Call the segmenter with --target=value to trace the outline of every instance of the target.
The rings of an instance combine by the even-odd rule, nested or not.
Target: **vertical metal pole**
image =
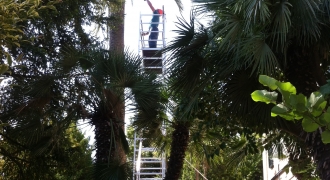
[[[163,7],[163,13],[164,11],[163,18],[163,29],[162,36],[163,44],[163,48],[166,47],[166,43],[165,38],[166,37],[165,34],[166,29],[165,27],[166,19],[166,15],[164,7],[164,4]],[[162,76],[163,76],[166,69],[165,68],[165,62],[166,56],[163,52],[162,54]],[[164,80],[164,77],[163,78]]]
[[[135,180],[135,171],[136,163],[135,159],[137,158],[135,158],[136,152],[136,131],[134,134],[134,144],[133,159],[133,180]]]
[[[140,49],[141,51],[140,47],[141,49],[140,45],[141,47],[140,42],[140,40],[142,44],[142,37],[141,33],[142,27],[141,29],[140,26],[140,24],[138,30],[139,28],[139,34],[138,38],[139,36],[138,41],[138,50],[140,54]],[[142,23],[141,11],[140,14],[139,22],[141,25],[141,27],[144,25]]]
[[[264,150],[262,154],[263,166],[263,180],[268,180],[268,166],[269,168],[268,159],[268,151],[266,150]]]

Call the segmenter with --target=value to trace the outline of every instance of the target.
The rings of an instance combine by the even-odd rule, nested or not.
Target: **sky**
[[[139,35],[139,29],[140,25],[139,22],[140,18],[140,14],[153,14],[146,1],[142,0],[127,0],[125,10],[126,14],[125,19],[125,46],[132,50],[138,51]],[[165,34],[167,43],[176,35],[172,30],[176,29],[175,24],[177,20],[177,16],[181,16],[179,9],[176,4],[174,0],[150,0],[155,9],[163,9],[163,5],[166,16],[165,27]],[[191,0],[181,0],[183,4],[184,8],[182,15],[187,18],[189,18],[190,11],[191,5]],[[151,17],[146,20],[142,20],[145,22],[150,22]],[[160,34],[159,37],[160,39]]]
[[[126,0],[125,13],[125,46],[130,50],[136,53],[141,53],[138,51],[139,43],[139,38],[140,14],[152,14],[152,12],[146,1],[142,0]],[[181,17],[181,14],[185,19],[189,19],[191,6],[191,0],[181,0],[184,8],[184,10],[180,13],[179,9],[176,4],[174,0],[150,0],[155,9],[163,9],[164,5],[164,10],[166,17],[165,26],[166,26],[165,30],[165,34],[166,42],[169,43],[176,33],[172,31],[176,29],[175,22],[177,21],[177,17]],[[80,122],[80,127],[83,132],[86,136],[90,138],[90,144],[92,145],[94,142],[94,137],[93,128],[86,122]],[[129,118],[132,117],[132,114],[125,114],[125,122],[129,124]],[[145,21],[150,22],[151,17],[150,15],[150,19]]]

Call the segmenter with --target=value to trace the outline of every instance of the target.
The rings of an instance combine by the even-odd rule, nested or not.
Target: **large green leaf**
[[[322,132],[321,136],[323,144],[324,142],[325,144],[330,143],[330,131],[329,130],[325,130],[327,131]]]
[[[296,117],[290,109],[283,104],[278,104],[272,108],[271,111],[271,115],[272,117],[276,117],[278,115],[283,118],[287,120],[292,120],[296,119]]]
[[[269,87],[271,90],[275,90],[277,89],[277,85],[276,84],[277,80],[268,76],[264,75],[260,75],[259,78],[259,82],[265,86]]]
[[[278,86],[278,88],[281,92],[284,91],[288,92],[292,94],[296,94],[296,88],[289,82],[281,82],[278,81],[274,83]]]
[[[311,118],[312,117],[304,116],[303,121],[302,119],[302,123],[303,129],[307,132],[312,132],[316,130],[319,126],[319,125],[314,122]]]
[[[313,92],[310,96],[307,103],[307,108],[308,106],[309,110],[315,117],[321,115],[322,112],[325,108],[327,103],[324,99],[324,95],[322,93],[318,92]]]
[[[330,113],[328,112],[325,113],[324,112],[320,118],[320,122],[322,125],[326,125],[330,123]]]
[[[296,94],[291,94],[290,97],[290,103],[293,108],[300,112],[303,112],[307,110],[306,106],[307,102],[307,98],[302,94],[294,95]]]
[[[296,88],[289,82],[280,82],[278,81],[275,83],[278,87],[278,89],[282,95],[282,99],[285,104],[288,105],[290,104],[290,98],[291,94],[296,94]]]
[[[271,92],[264,90],[258,90],[254,91],[251,95],[252,99],[257,102],[263,102],[267,104],[271,103],[276,104],[277,95],[279,95],[275,92]]]

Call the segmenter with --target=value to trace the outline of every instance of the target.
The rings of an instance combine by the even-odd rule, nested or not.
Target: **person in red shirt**
[[[149,0],[146,0],[148,4],[154,15],[153,15],[149,29],[150,32],[149,39],[149,48],[156,48],[157,46],[157,42],[159,34],[158,30],[159,31],[158,27],[160,19],[160,15],[161,16],[164,14],[163,10],[159,9],[155,9]],[[149,34],[149,33],[145,33],[147,34],[142,34],[145,35]]]

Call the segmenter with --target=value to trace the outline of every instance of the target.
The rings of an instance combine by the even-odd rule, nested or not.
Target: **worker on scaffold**
[[[160,17],[161,16],[163,15],[163,10],[159,9],[155,9],[149,0],[146,0],[149,6],[153,13],[153,15],[149,29],[150,32],[149,38],[148,44],[149,42],[149,48],[156,48],[157,46],[157,42],[159,34],[158,25],[159,25]],[[149,32],[147,33],[142,33],[142,35],[146,35],[149,34]]]

